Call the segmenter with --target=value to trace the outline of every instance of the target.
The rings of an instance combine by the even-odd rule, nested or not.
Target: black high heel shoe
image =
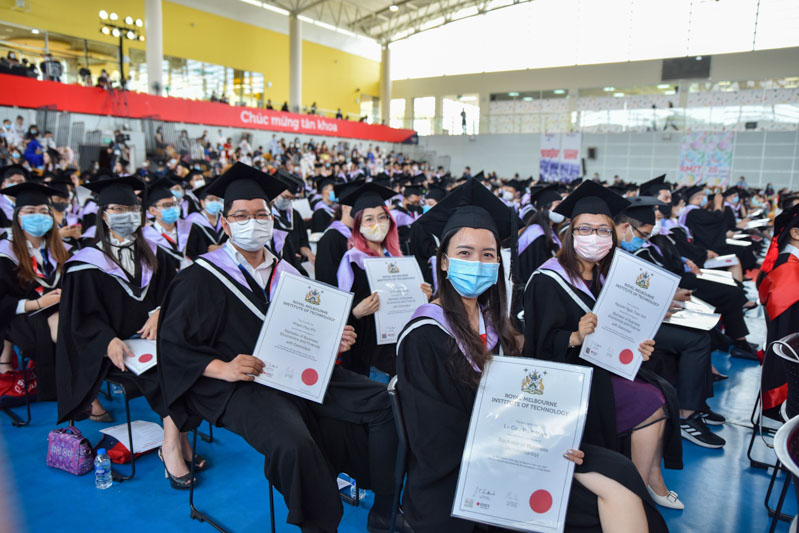
[[[166,466],[161,447],[158,447],[158,457],[164,465],[165,477],[169,479],[172,488],[178,490],[189,490],[196,482],[196,478],[193,482],[191,476],[191,472],[185,475],[178,477],[172,475],[168,470]]]

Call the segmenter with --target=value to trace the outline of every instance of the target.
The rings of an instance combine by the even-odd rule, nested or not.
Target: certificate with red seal
[[[156,349],[156,341],[143,339],[131,339],[123,341],[134,355],[130,356],[126,355],[123,362],[128,369],[138,376],[150,369],[156,366],[157,362]]]
[[[581,358],[629,380],[634,380],[643,360],[638,348],[641,342],[654,338],[664,319],[679,286],[680,278],[668,271],[620,249],[616,249],[608,274],[593,310],[597,317],[597,324],[594,332],[585,337],[580,354]]]
[[[337,358],[341,338],[352,304],[353,295],[326,284],[290,273],[282,273],[270,304],[253,354],[265,363],[262,373],[254,378],[256,382],[322,404]]]
[[[593,368],[527,358],[495,356],[486,367],[478,389],[467,435],[452,512],[454,517],[522,531],[559,533],[563,531],[575,464],[562,456],[568,449],[579,449],[585,424]]]

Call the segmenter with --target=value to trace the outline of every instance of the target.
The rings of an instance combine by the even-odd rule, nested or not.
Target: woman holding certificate
[[[432,303],[421,306],[400,335],[397,345],[398,390],[410,446],[403,510],[414,532],[471,532],[480,529],[477,523],[451,517],[460,466],[477,389],[483,369],[493,353],[520,353],[522,339],[506,315],[505,279],[500,261],[500,242],[514,234],[513,211],[475,180],[469,180],[417,221],[441,241],[436,264],[439,287]],[[620,454],[600,447],[586,445],[583,450],[557,450],[557,460],[572,461],[578,465],[572,485],[566,518],[566,530],[593,531],[666,531],[665,524],[650,499],[632,463]]]
[[[627,200],[593,182],[583,182],[555,211],[571,219],[571,224],[563,236],[563,246],[558,256],[545,262],[527,282],[524,299],[525,346],[524,353],[543,359],[585,365],[590,364],[579,357],[584,338],[595,330],[597,324],[596,315],[590,312],[598,297],[612,260],[615,241],[613,217],[630,204]],[[679,426],[676,409],[666,410],[666,399],[677,401],[673,387],[654,374],[641,370],[634,382],[618,376],[595,366],[593,376],[584,441],[622,452],[626,446],[619,438],[630,435],[630,455],[651,494],[658,496],[671,507],[683,508],[676,494],[667,490],[659,465],[665,454],[666,465],[671,468],[682,468],[680,435]],[[654,340],[649,340],[639,345],[639,351],[646,361],[654,351]],[[645,375],[648,383],[640,378]]]
[[[354,293],[353,307],[349,322],[355,329],[358,339],[349,352],[342,355],[342,367],[368,376],[372,365],[391,376],[395,374],[395,344],[378,344],[374,314],[380,307],[380,299],[377,292],[372,292],[365,271],[364,260],[371,257],[401,257],[397,226],[384,202],[397,194],[393,191],[372,183],[367,183],[348,195],[343,202],[351,207],[350,215],[353,219],[353,230],[349,241],[351,248],[344,255],[338,268],[337,277],[339,288]],[[433,291],[429,285],[423,283],[421,287],[429,299]]]

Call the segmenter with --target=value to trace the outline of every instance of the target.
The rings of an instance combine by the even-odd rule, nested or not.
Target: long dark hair
[[[565,230],[562,241],[562,246],[557,255],[558,260],[573,282],[583,278],[583,267],[579,260],[574,247],[573,229],[577,226],[577,221],[578,215]],[[612,247],[608,254],[601,260],[596,265],[594,269],[594,285],[599,288],[599,276],[606,276],[609,270],[613,257],[615,249],[618,244],[613,220],[608,215],[607,221],[611,228]]]
[[[558,247],[553,238],[553,231],[551,222],[549,218],[550,209],[552,204],[550,203],[540,207],[530,219],[529,223],[519,233],[520,237],[531,225],[539,225],[543,230],[547,248],[550,252],[554,253],[558,251]]]
[[[136,269],[134,275],[135,279],[141,277],[141,261],[147,264],[153,273],[157,272],[158,266],[158,262],[156,256],[151,249],[143,235],[142,230],[145,220],[145,215],[143,211],[141,213],[141,224],[133,234],[135,237],[134,250]],[[108,206],[104,205],[98,208],[96,227],[95,243],[102,243],[101,251],[114,263],[124,271],[123,267],[113,254],[110,253],[111,245],[111,232],[106,226],[103,216]]]
[[[16,208],[13,213],[12,228],[12,233],[13,239],[11,243],[13,251],[18,261],[17,270],[17,277],[19,284],[23,287],[32,282],[38,277],[34,271],[30,255],[27,248],[27,238],[19,222],[19,214],[20,208]],[[55,225],[44,235],[43,240],[45,241],[48,254],[55,258],[57,263],[57,269],[61,269],[69,257],[69,254],[63,245],[59,232]],[[50,216],[52,216],[52,211],[49,204]]]
[[[442,268],[442,262],[452,238],[460,230],[454,230],[444,236],[437,254],[436,275],[438,282],[438,289],[434,297],[440,299],[444,314],[455,336],[468,353],[464,354],[482,371],[491,355],[486,349],[481,338],[472,328],[460,295],[454,288]],[[506,313],[507,305],[505,279],[503,265],[500,263],[497,283],[491,287],[478,297],[478,304],[485,312],[488,321],[497,332],[500,345],[506,354],[517,354],[521,352],[519,333],[515,328]],[[479,384],[480,375],[469,366],[461,365],[462,370],[456,372],[456,377],[475,387]],[[458,368],[455,363],[464,356],[457,352],[456,359],[449,362],[452,369]],[[500,241],[497,235],[493,233],[498,255],[500,251]]]

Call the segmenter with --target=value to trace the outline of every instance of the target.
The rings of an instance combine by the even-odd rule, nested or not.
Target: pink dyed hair
[[[360,232],[361,221],[364,211],[362,210],[355,215],[353,228],[349,243],[350,248],[355,248],[373,257],[381,257],[381,255],[370,248],[369,247],[365,238]],[[395,221],[388,208],[382,205],[384,211],[388,214],[390,221],[390,226],[389,231],[382,244],[393,258],[403,256],[400,250],[397,226]]]

